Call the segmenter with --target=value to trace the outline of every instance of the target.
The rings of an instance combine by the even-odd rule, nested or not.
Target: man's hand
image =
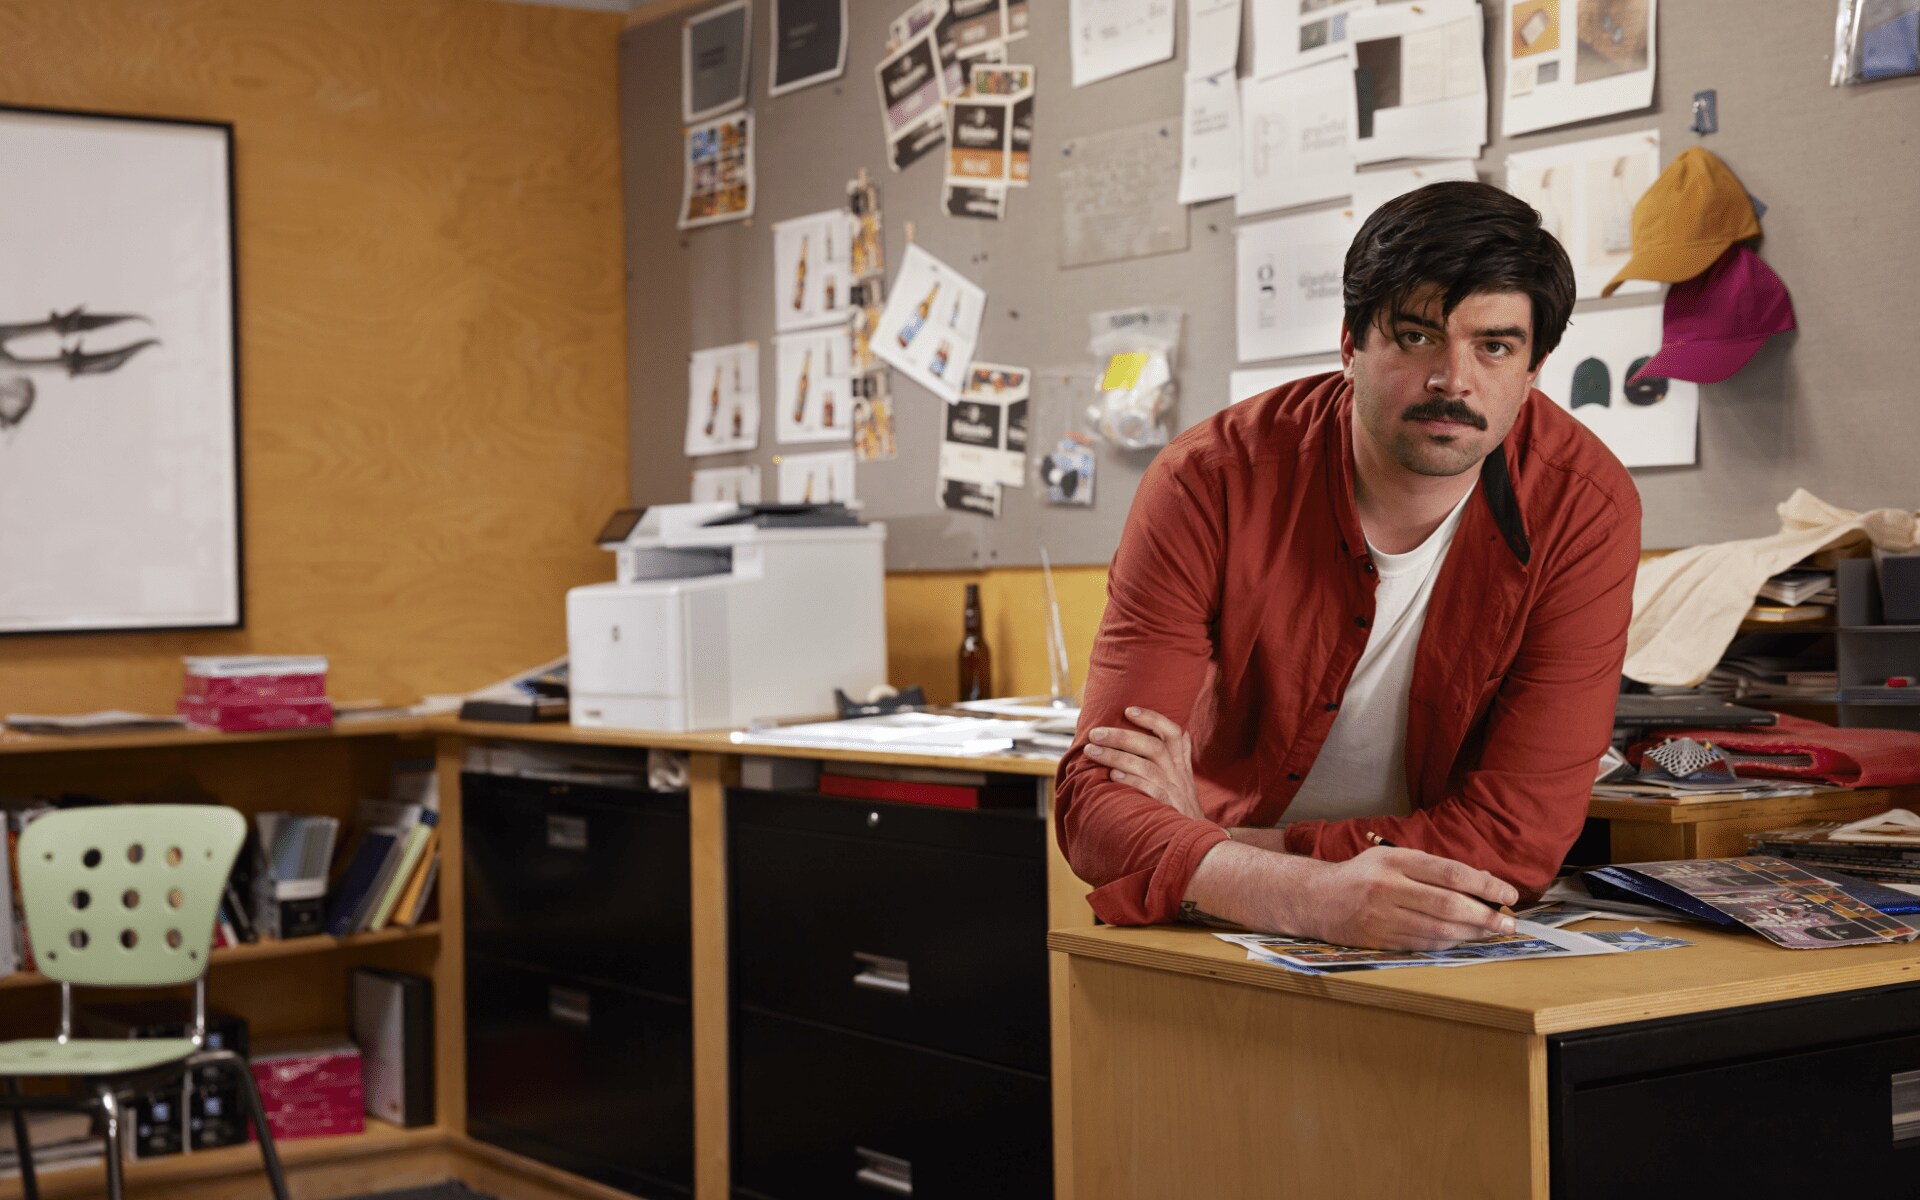
[[[1190,736],[1175,722],[1154,711],[1131,706],[1124,711],[1128,719],[1148,732],[1102,727],[1091,730],[1086,755],[1109,769],[1111,779],[1132,787],[1191,818],[1204,817],[1195,795]]]
[[[1374,847],[1319,874],[1309,885],[1305,909],[1312,935],[1337,944],[1407,950],[1443,950],[1469,940],[1513,931],[1514,918],[1488,905],[1510,905],[1519,899],[1516,889],[1492,875],[1447,858],[1403,848]]]

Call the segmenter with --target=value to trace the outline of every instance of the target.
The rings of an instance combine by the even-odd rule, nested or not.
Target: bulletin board
[[[767,373],[774,329],[772,223],[843,204],[847,182],[864,167],[880,185],[890,273],[899,267],[911,221],[917,243],[986,289],[979,358],[1035,370],[1035,453],[1044,448],[1060,414],[1048,412],[1049,379],[1096,367],[1086,350],[1089,313],[1136,304],[1173,305],[1185,312],[1176,429],[1224,409],[1235,358],[1233,201],[1192,205],[1185,251],[1081,267],[1061,268],[1061,152],[1070,139],[1158,120],[1178,139],[1185,43],[1183,4],[1175,59],[1078,89],[1072,88],[1066,0],[1035,0],[1030,33],[1009,56],[1038,69],[1032,186],[1012,193],[1002,222],[955,219],[942,211],[940,156],[930,155],[897,174],[887,168],[874,69],[885,50],[886,24],[905,3],[853,0],[845,76],[772,99],[766,95],[771,0],[754,0],[752,97],[759,187],[753,219],[681,232],[674,221],[681,191],[680,14],[633,26],[621,40],[621,114],[627,238],[631,490],[636,504],[687,500],[693,467],[760,464],[765,498],[774,498],[776,455],[826,447],[775,445],[769,431],[754,451],[690,461],[682,452],[689,352],[706,347],[757,339]],[[1834,13],[1824,0],[1664,0],[1658,14],[1659,71],[1650,110],[1501,139],[1501,87],[1489,86],[1490,140],[1477,165],[1481,179],[1501,184],[1509,152],[1657,128],[1664,162],[1697,142],[1718,153],[1765,208],[1761,253],[1790,288],[1801,328],[1770,340],[1738,376],[1701,387],[1698,465],[1637,470],[1648,547],[1670,547],[1771,533],[1776,503],[1800,486],[1844,507],[1920,507],[1914,463],[1920,460],[1907,301],[1920,261],[1912,217],[1920,167],[1906,136],[1920,100],[1920,78],[1835,89],[1826,82]],[[898,457],[857,467],[857,492],[867,517],[888,523],[888,566],[895,571],[1037,564],[1043,546],[1055,563],[1103,564],[1111,558],[1148,455],[1101,447],[1092,508],[1048,506],[1036,482],[1006,490],[999,519],[941,509],[933,485],[943,402],[893,372]],[[1720,131],[1703,139],[1689,130],[1694,92],[1716,89]],[[1505,71],[1498,4],[1487,5],[1486,58],[1493,81]],[[1618,297],[1581,303],[1578,314],[1647,302]],[[1241,71],[1251,69],[1250,28],[1242,30]]]

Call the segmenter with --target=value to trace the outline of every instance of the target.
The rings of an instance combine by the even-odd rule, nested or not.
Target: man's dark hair
[[[1566,250],[1542,227],[1538,213],[1527,203],[1489,184],[1443,180],[1409,192],[1383,205],[1368,218],[1348,249],[1344,265],[1343,298],[1346,325],[1357,346],[1363,346],[1377,315],[1404,307],[1418,290],[1431,284],[1444,290],[1443,314],[1450,314],[1466,297],[1483,292],[1520,292],[1532,300],[1531,370],[1558,345],[1572,310],[1577,284]]]

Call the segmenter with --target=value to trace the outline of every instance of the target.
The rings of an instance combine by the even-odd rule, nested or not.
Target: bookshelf
[[[339,937],[324,935],[286,939],[269,939],[254,943],[216,948],[210,953],[210,969],[217,970],[226,966],[284,958],[355,950],[374,945],[418,941],[438,941],[440,930],[439,922],[425,922],[413,928],[387,928],[378,932]],[[0,990],[50,985],[51,981],[37,972],[21,971],[0,977]]]

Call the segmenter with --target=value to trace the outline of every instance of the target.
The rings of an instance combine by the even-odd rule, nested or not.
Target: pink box
[[[330,700],[323,696],[316,698],[245,702],[218,702],[182,697],[176,709],[194,727],[217,729],[226,732],[243,732],[326,727],[333,723],[333,708]]]
[[[183,699],[221,703],[311,699],[324,698],[327,660],[320,656],[189,656],[183,659],[185,670],[182,693]]]
[[[281,1140],[359,1133],[364,1130],[364,1091],[361,1052],[350,1042],[327,1038],[287,1039],[263,1044],[253,1057],[251,1065],[273,1137]]]

